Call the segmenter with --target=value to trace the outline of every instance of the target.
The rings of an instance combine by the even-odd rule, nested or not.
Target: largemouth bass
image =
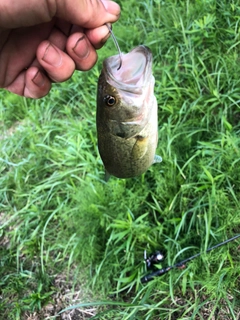
[[[158,139],[157,101],[154,95],[154,86],[155,80],[152,74],[152,53],[146,46],[140,45],[128,53],[121,55],[121,62],[122,66],[119,69],[119,55],[111,56],[104,60],[103,67],[98,83],[97,106],[97,126],[98,146],[99,152],[107,173],[115,176],[119,178],[130,178],[144,173],[153,163],[162,161],[161,157],[155,155]]]

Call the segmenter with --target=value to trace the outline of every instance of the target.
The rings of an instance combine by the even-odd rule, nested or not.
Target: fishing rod
[[[150,281],[154,279],[156,277],[161,276],[165,274],[171,270],[175,268],[182,269],[186,267],[185,264],[190,261],[200,256],[202,253],[200,252],[177,263],[171,266],[157,270],[154,272],[148,274],[141,278],[141,283],[145,283]],[[160,251],[158,251],[150,256],[148,259],[146,256],[146,250],[144,253],[144,259],[146,264],[148,268],[157,263],[158,263],[163,260],[163,256]],[[217,244],[214,246],[207,249],[206,252],[207,253],[230,242],[235,240],[240,237],[240,234],[239,234],[235,236],[222,242]]]

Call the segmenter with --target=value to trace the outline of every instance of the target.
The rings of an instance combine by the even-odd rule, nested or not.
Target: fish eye
[[[116,98],[115,97],[110,95],[106,95],[104,98],[104,103],[105,101],[106,105],[110,107],[115,105],[116,101]]]

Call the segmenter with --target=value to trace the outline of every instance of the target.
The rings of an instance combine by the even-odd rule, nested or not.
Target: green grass
[[[121,0],[122,14],[120,21],[113,26],[122,51],[126,52],[141,43],[151,47],[154,59],[155,91],[159,108],[159,143],[157,153],[163,157],[163,163],[152,166],[143,176],[126,180],[111,178],[108,183],[103,182],[104,171],[97,149],[95,121],[97,80],[103,58],[117,53],[112,40],[99,52],[99,64],[89,72],[76,74],[66,83],[54,85],[50,95],[40,100],[24,99],[0,90],[0,119],[2,126],[0,137],[0,314],[6,319],[40,319],[47,319],[51,315],[51,319],[62,319],[58,312],[72,306],[71,312],[78,312],[79,319],[95,314],[95,319],[205,319],[238,319],[240,311],[240,278],[239,239],[192,261],[183,270],[175,269],[145,285],[140,284],[140,278],[146,273],[143,261],[143,251],[163,250],[166,257],[162,266],[171,265],[228,238],[240,233],[240,148],[240,67],[239,60],[240,38],[239,28],[240,6],[237,1],[173,1],[150,0],[140,2]],[[55,311],[47,312],[48,305],[55,307]],[[74,298],[68,297],[69,293],[80,293]],[[75,315],[68,310],[69,317]],[[65,300],[60,303],[58,296]]]

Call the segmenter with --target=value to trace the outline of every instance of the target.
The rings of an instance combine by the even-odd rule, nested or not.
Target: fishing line
[[[111,34],[112,38],[117,49],[119,54],[120,64],[119,62],[119,67],[116,69],[119,70],[121,68],[122,64],[122,53],[120,49],[119,45],[115,36],[110,26],[106,23],[105,25],[106,25],[108,29]]]
[[[175,268],[179,268],[180,269],[185,268],[185,263],[186,263],[200,256],[202,253],[200,252],[186,259],[171,266],[164,268],[158,270],[149,274],[148,274],[141,278],[141,283],[145,283],[154,279],[155,277],[163,275],[169,271]],[[159,253],[159,251],[154,254],[151,255],[150,258],[146,258],[146,253],[144,253],[144,259],[148,267],[157,262],[163,260],[163,256],[160,258],[158,257]],[[207,253],[213,250],[230,242],[235,240],[240,237],[240,234],[239,234],[235,236],[220,243],[219,243],[212,247],[209,248],[204,252]]]

